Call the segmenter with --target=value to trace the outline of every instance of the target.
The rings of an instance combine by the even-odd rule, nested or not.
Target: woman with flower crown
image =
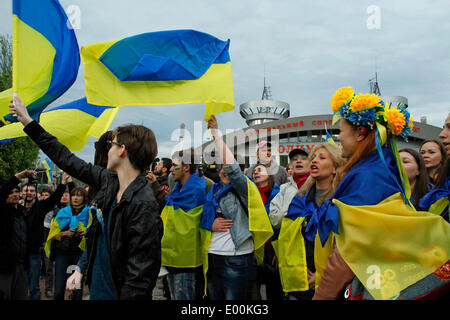
[[[335,299],[342,295],[346,288],[344,296],[349,299],[410,299],[448,293],[450,286],[450,264],[448,260],[450,253],[450,225],[439,216],[426,212],[416,211],[410,202],[410,188],[406,174],[401,164],[396,145],[396,138],[407,139],[412,127],[412,118],[404,106],[387,106],[376,94],[355,94],[350,86],[338,90],[331,100],[332,109],[335,115],[333,121],[339,121],[340,132],[338,139],[341,143],[343,156],[348,159],[347,163],[338,173],[339,184],[324,209],[316,212],[310,220],[308,228],[316,231],[316,243],[329,250],[329,256],[325,263],[319,259],[316,260],[316,269],[319,274],[316,278],[316,291],[313,299]],[[328,243],[334,238],[334,244]]]

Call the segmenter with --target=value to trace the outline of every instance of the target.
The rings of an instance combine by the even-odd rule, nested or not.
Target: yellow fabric
[[[231,62],[223,64],[213,64],[201,78],[195,80],[171,81],[120,81],[99,59],[106,50],[119,40],[93,44],[81,47],[81,54],[84,65],[86,93],[88,103],[98,105],[112,105],[120,107],[134,105],[165,105],[195,103],[206,103],[204,120],[208,121],[212,114],[234,110],[234,99]]]
[[[166,205],[161,214],[161,216],[164,226],[164,234],[161,243],[161,256],[162,260],[161,264],[165,266],[182,268],[191,267],[199,267],[202,263],[202,247],[200,231],[200,219],[203,208],[203,205],[195,208],[186,213],[180,208],[175,210],[173,206]]]
[[[51,249],[51,244],[53,240],[54,237],[61,232],[61,230],[56,220],[57,219],[53,219],[50,226],[50,230],[44,247],[44,251],[48,259],[49,257],[50,259]],[[80,221],[78,224],[78,229],[82,230],[82,231],[86,232],[87,228],[89,228],[92,223],[92,216],[90,213],[88,225],[86,228]],[[83,252],[86,248],[86,239],[87,238],[83,237],[79,245],[79,247]]]
[[[429,207],[428,211],[434,214],[440,215],[449,204],[449,202],[448,197],[443,197],[437,201]]]
[[[207,279],[208,263],[208,258],[209,248],[211,241],[212,233],[211,231],[200,228],[201,244],[201,251],[203,267],[204,283],[204,294],[207,295]]]
[[[249,179],[247,177],[248,195],[248,202],[249,224],[249,231],[253,233],[253,238],[255,254],[256,259],[258,264],[261,264],[263,262],[264,254],[264,244],[270,239],[273,234],[273,230],[266,210],[257,186]]]
[[[307,274],[307,267],[305,245],[304,239],[301,232],[303,222],[306,218],[300,217],[295,220],[288,218],[283,218],[281,224],[279,237],[274,246],[277,257],[282,287],[284,292],[305,291],[309,289]]]
[[[402,290],[422,279],[433,272],[448,260],[450,249],[450,225],[441,217],[428,212],[419,212],[405,204],[400,191],[374,206],[349,206],[335,199],[332,201],[339,207],[339,234],[335,235],[336,245],[343,258],[357,277],[375,299],[388,299],[394,297]]]
[[[315,240],[314,247],[315,245],[314,252],[314,259],[316,271],[315,288],[317,289],[321,280],[324,270],[325,270],[327,261],[334,248],[335,240],[335,236],[333,232],[331,232],[329,237],[326,242],[324,246],[322,247],[319,235],[317,234]]]
[[[41,34],[20,20],[17,15],[13,15],[13,69],[13,88],[5,91],[0,94],[0,119],[9,113],[9,105],[12,98],[12,93],[18,93],[19,97],[24,101],[25,105],[28,105],[45,95],[50,85],[51,81],[53,66],[53,62],[56,52],[52,44]]]
[[[80,151],[85,145],[90,136],[98,138],[107,131],[118,111],[118,107],[104,110],[99,119],[80,110],[72,109],[60,109],[42,113],[40,119],[40,125],[48,132],[56,137],[60,142],[66,146],[73,152]],[[12,123],[0,128],[0,140],[26,136],[21,123]]]

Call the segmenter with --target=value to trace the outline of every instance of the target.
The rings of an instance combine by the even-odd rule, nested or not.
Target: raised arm
[[[228,165],[232,164],[235,160],[233,154],[223,140],[222,136],[219,134],[218,129],[218,124],[216,119],[214,115],[213,114],[208,122],[208,127],[211,131],[211,133],[215,141],[218,152],[223,164]]]
[[[10,114],[17,114],[17,118],[24,126],[24,131],[57,166],[72,176],[92,186],[97,189],[99,189],[108,171],[104,168],[87,163],[73,154],[68,148],[63,145],[53,136],[47,132],[35,121],[33,121],[29,115],[25,105],[18,97],[15,97],[15,105],[11,103],[10,106]]]

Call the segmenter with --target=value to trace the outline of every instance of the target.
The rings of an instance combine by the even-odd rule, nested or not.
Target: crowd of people
[[[317,145],[311,152],[301,149],[292,149],[286,169],[278,164],[271,155],[271,141],[258,141],[257,163],[247,168],[229,148],[219,133],[215,115],[208,121],[220,162],[214,174],[202,169],[193,149],[176,152],[172,157],[154,161],[159,151],[153,130],[139,125],[125,125],[105,133],[95,145],[94,165],[81,160],[30,117],[23,102],[18,97],[10,110],[24,126],[24,131],[64,173],[60,185],[39,190],[36,183],[22,183],[36,174],[31,169],[16,173],[0,187],[0,300],[41,300],[39,281],[42,274],[45,280],[45,297],[63,301],[69,289],[71,299],[80,300],[87,285],[90,300],[151,299],[157,282],[168,300],[299,300],[421,298],[448,299],[450,290],[449,235],[450,113],[438,138],[422,142],[418,152],[411,148],[399,150],[389,148],[394,130],[388,125],[385,139],[376,120],[366,123],[355,121],[347,99],[332,111],[341,114],[339,146],[328,142]],[[375,292],[363,275],[369,264],[365,255],[372,247],[385,263]],[[426,266],[431,270],[401,282],[402,276],[393,266],[396,261]],[[385,217],[397,219],[399,234],[386,235],[381,231],[366,232],[371,228],[387,228]],[[420,246],[433,247],[431,261],[421,262]],[[406,249],[396,256],[390,249],[403,247],[407,241],[416,251],[409,255]],[[422,239],[400,237],[404,229],[423,235]],[[380,243],[376,237],[388,237],[387,241],[398,241],[388,245]],[[352,215],[352,211],[367,209],[365,216]],[[71,177],[81,180],[86,186],[75,186]],[[387,210],[377,206],[395,204]]]

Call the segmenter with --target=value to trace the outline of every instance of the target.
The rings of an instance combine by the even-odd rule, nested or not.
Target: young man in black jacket
[[[107,168],[96,166],[79,159],[30,117],[24,103],[19,98],[15,98],[15,105],[11,103],[10,112],[17,115],[17,119],[25,126],[24,130],[37,144],[59,167],[72,176],[99,190],[94,199],[98,213],[92,216],[94,220],[86,236],[88,240],[87,246],[78,264],[82,272],[87,271],[87,283],[90,287],[90,299],[151,299],[153,289],[161,266],[161,239],[163,231],[162,221],[159,215],[159,207],[145,175],[157,153],[157,146],[154,134],[151,130],[143,126],[131,125],[116,128],[113,132],[108,155]],[[81,273],[76,271],[67,281],[69,286],[78,287],[81,279]]]

